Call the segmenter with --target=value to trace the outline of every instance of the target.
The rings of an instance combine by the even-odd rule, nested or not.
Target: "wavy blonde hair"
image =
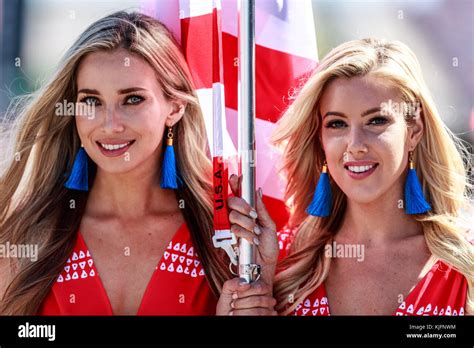
[[[21,259],[10,262],[11,280],[0,304],[0,314],[35,314],[55,281],[72,250],[88,196],[87,192],[72,191],[64,188],[64,174],[71,165],[80,146],[80,141],[73,117],[59,117],[55,115],[55,105],[64,101],[76,102],[76,70],[83,57],[91,52],[124,48],[139,55],[153,67],[166,99],[183,101],[187,104],[184,116],[174,127],[176,160],[184,185],[176,191],[177,197],[186,201],[186,206],[183,212],[195,246],[203,264],[207,278],[215,294],[219,293],[223,282],[230,277],[222,252],[214,249],[211,240],[213,231],[212,188],[212,164],[210,160],[204,121],[188,67],[179,47],[165,26],[151,17],[138,13],[129,13],[121,11],[102,18],[88,27],[66,53],[56,73],[49,82],[28,99],[26,105],[10,108],[9,114],[14,117],[17,131],[12,154],[16,154],[20,158],[10,162],[0,180],[0,242],[8,242],[16,244],[38,244],[40,256],[36,262]],[[90,179],[92,186],[97,166],[91,162]],[[70,200],[75,200],[76,209],[69,209]]]
[[[422,119],[424,123],[424,135],[414,151],[415,165],[425,194],[432,206],[431,212],[413,217],[422,226],[427,245],[433,256],[451,265],[467,278],[468,286],[467,312],[473,312],[474,299],[473,295],[474,263],[473,248],[466,238],[466,229],[459,224],[461,209],[469,209],[469,194],[473,191],[465,170],[471,160],[467,147],[449,131],[441,119],[422,76],[419,63],[413,52],[404,44],[398,41],[389,41],[370,38],[344,43],[332,50],[321,62],[279,122],[272,138],[272,143],[284,151],[282,170],[288,181],[284,198],[290,202],[291,213],[289,226],[295,229],[294,240],[290,247],[289,256],[280,263],[275,280],[274,294],[277,300],[277,309],[283,314],[290,314],[295,307],[325,281],[330,267],[330,258],[326,257],[324,252],[326,244],[330,243],[340,227],[346,208],[346,196],[332,180],[333,204],[331,215],[326,218],[311,217],[304,211],[309,205],[323,165],[324,155],[320,135],[319,103],[325,87],[331,81],[339,77],[347,78],[368,75],[382,78],[397,88],[405,102],[420,102]]]

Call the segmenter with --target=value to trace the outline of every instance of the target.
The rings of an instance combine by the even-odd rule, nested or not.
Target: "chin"
[[[104,172],[112,174],[123,174],[128,172],[134,169],[135,165],[122,161],[119,163],[97,163],[98,168],[99,168]]]
[[[372,203],[378,200],[379,196],[380,198],[382,194],[383,193],[378,190],[366,189],[356,189],[352,188],[346,191],[343,190],[347,197],[347,199],[355,203],[362,204],[367,204]]]

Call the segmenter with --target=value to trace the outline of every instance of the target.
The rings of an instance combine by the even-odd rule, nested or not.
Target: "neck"
[[[126,173],[111,173],[101,170],[98,166],[96,177],[88,199],[88,210],[94,215],[99,215],[129,220],[140,219],[151,214],[167,214],[174,213],[177,209],[177,200],[174,190],[161,189],[157,175],[159,172],[158,161],[148,161],[148,163],[143,164]]]
[[[410,216],[406,214],[403,207],[398,205],[403,196],[402,185],[396,185],[393,190],[388,192],[375,201],[368,203],[361,203],[348,199],[346,211],[340,232],[338,233],[339,237],[368,245],[379,245],[403,240],[423,233],[420,224]]]

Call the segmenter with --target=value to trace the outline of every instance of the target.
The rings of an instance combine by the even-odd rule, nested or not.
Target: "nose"
[[[368,152],[368,146],[367,148],[364,132],[360,127],[351,127],[351,128],[347,145],[347,152],[351,153],[353,155],[359,154],[357,153],[363,154]]]
[[[114,107],[106,108],[106,112],[105,117],[103,121],[102,127],[105,133],[119,133],[124,131],[124,127],[121,116],[120,115]]]

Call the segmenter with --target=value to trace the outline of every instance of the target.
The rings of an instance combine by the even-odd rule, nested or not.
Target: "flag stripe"
[[[303,77],[316,66],[315,61],[310,60],[257,45],[256,46],[256,81],[256,117],[265,120],[275,122],[280,118],[282,113],[289,105],[288,96],[292,94],[300,83],[299,79]],[[238,56],[238,41],[236,37],[223,32],[224,70],[224,80],[226,99],[226,107],[238,110],[238,67],[236,59]]]
[[[260,0],[255,2],[255,23],[256,43],[257,45],[315,61],[318,60],[317,52],[316,35],[314,28],[314,22],[311,0]],[[238,24],[237,7],[238,5],[236,0],[222,0],[222,12],[223,22],[222,31],[235,37],[238,37]]]
[[[216,1],[212,0],[205,1],[199,0],[201,1],[179,0],[180,16],[180,20],[186,19],[192,17],[196,17],[212,13],[216,9],[220,11],[221,7],[220,1]]]
[[[219,189],[228,185],[220,177],[227,179],[225,165],[229,166],[229,174],[238,173],[239,163],[224,162],[224,166],[220,167],[221,155],[226,159],[237,159],[236,150],[238,142],[238,41],[237,36],[238,23],[237,0],[221,0],[141,0],[142,7],[150,14],[157,18],[168,26],[181,44],[196,86],[205,121],[212,156],[214,163],[214,178],[215,210],[220,199]],[[256,125],[257,186],[263,187],[264,201],[279,229],[283,227],[289,216],[283,201],[284,184],[277,172],[277,167],[281,156],[270,147],[269,138],[275,127],[275,123],[286,109],[297,88],[303,84],[307,76],[316,66],[317,58],[316,41],[310,0],[262,0],[256,2]],[[227,228],[222,206],[215,217],[215,229]],[[176,28],[173,20],[179,23]]]
[[[209,144],[212,156],[221,155],[225,155],[226,157],[236,155],[236,148],[228,132],[224,131],[213,137],[213,125],[215,112],[223,113],[224,108],[223,101],[220,97],[224,88],[223,84],[216,83],[210,88],[203,88],[196,90],[204,118]],[[225,125],[226,118],[221,115],[217,117],[222,117],[222,121]],[[223,150],[215,150],[220,148]]]
[[[294,94],[296,88],[303,83],[305,75],[316,67],[315,61],[261,46],[256,44],[256,71],[260,72],[256,76],[256,117],[265,120],[276,122],[289,104],[288,98]],[[218,64],[209,64],[216,56],[215,50],[219,47],[219,38],[209,30],[213,25],[213,17],[218,15],[215,9],[213,13],[190,18],[183,19],[181,28],[182,36],[182,45],[197,88],[211,88],[213,83],[222,81],[221,70]],[[238,110],[238,38],[226,33],[222,33],[222,48],[224,53],[223,62],[223,80],[225,88],[226,107]],[[215,17],[214,23],[218,23]]]
[[[222,82],[220,67],[219,63],[213,64],[219,61],[218,49],[220,42],[218,34],[213,34],[214,31],[217,31],[217,21],[218,19],[217,10],[214,10],[211,14],[207,14],[195,17],[185,18],[181,20],[182,48],[192,74],[196,88],[211,88],[214,82]]]
[[[257,177],[256,181],[257,187],[262,187],[264,194],[276,199],[283,199],[284,183],[279,174],[277,165],[280,163],[280,155],[270,144],[269,138],[275,127],[274,123],[256,118],[255,129],[256,127],[256,153]],[[232,109],[227,108],[226,110],[227,122],[228,129],[236,129],[237,125],[237,111]],[[236,134],[231,133],[232,138],[228,141],[233,141],[235,145],[237,142]]]

